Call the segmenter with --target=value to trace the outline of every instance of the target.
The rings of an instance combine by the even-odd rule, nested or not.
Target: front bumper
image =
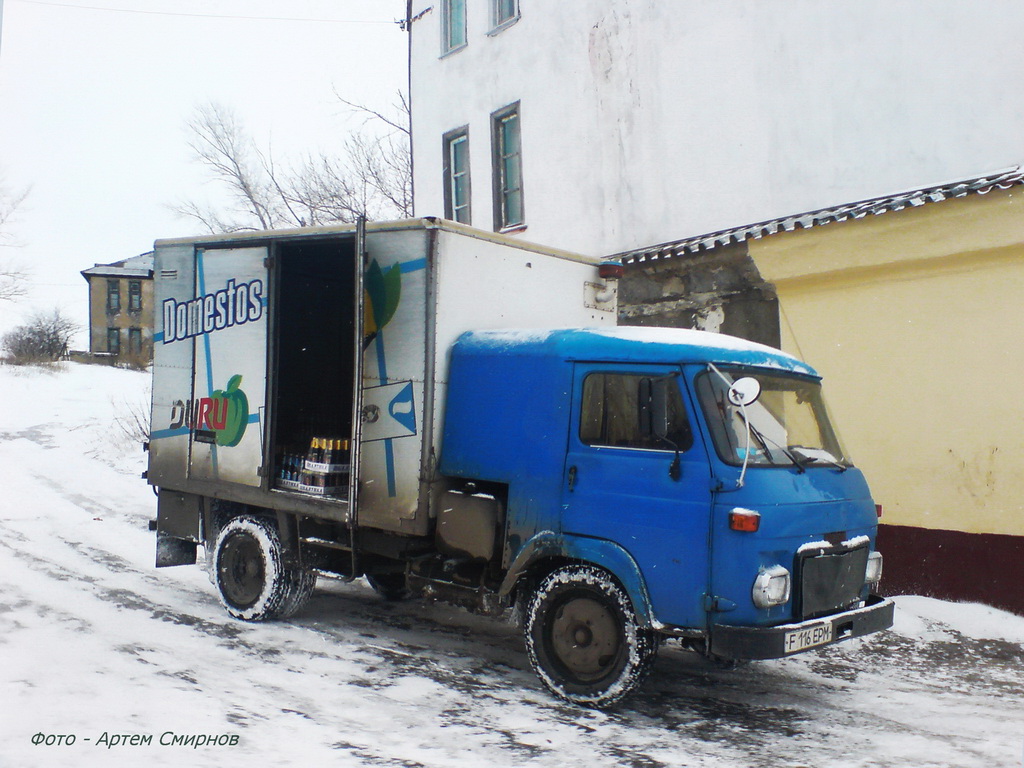
[[[894,614],[894,604],[891,600],[872,594],[863,607],[798,623],[767,627],[747,627],[723,625],[713,625],[710,635],[710,653],[725,658],[754,660],[780,658],[793,655],[801,651],[787,650],[787,638],[792,633],[815,628],[825,624],[831,624],[831,640],[803,649],[810,650],[879,631],[892,626]]]

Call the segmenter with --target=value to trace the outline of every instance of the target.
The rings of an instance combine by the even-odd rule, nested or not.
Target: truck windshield
[[[750,369],[723,368],[699,374],[696,385],[698,397],[719,456],[729,464],[742,465],[745,457],[751,466],[764,465],[793,466],[828,465],[844,469],[851,465],[829,420],[818,381],[809,378]],[[761,393],[756,402],[746,406],[746,416],[750,426],[749,442],[746,433],[747,428],[741,408],[730,403],[727,390],[733,381],[746,376],[756,378],[761,386]]]

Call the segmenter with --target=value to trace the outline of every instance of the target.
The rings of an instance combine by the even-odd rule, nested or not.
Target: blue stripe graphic
[[[427,263],[426,258],[425,258],[399,263],[400,273],[405,274],[423,269],[426,269]]]
[[[212,366],[212,353],[209,333],[202,334],[206,364],[207,396],[211,398],[214,390]],[[199,284],[198,296],[206,296],[205,279],[204,253],[200,248],[197,252],[197,264]],[[219,476],[217,447],[215,443],[210,445],[213,473],[215,478]]]
[[[397,496],[393,442],[391,438],[385,438],[384,443],[387,482],[389,498]],[[375,342],[378,364],[378,375],[382,386],[388,382],[385,356],[385,349],[382,330],[378,330]]]

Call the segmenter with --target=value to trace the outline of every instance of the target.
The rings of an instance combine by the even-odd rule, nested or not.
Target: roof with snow
[[[783,217],[620,253],[612,257],[627,263],[637,263],[691,254],[782,232],[806,229],[831,223],[891,212],[973,194],[985,194],[996,188],[1007,189],[1024,183],[1024,168],[1017,166],[980,177],[973,177],[915,189],[899,193]]]
[[[82,271],[81,273],[87,280],[91,277],[97,276],[116,277],[129,277],[152,278],[154,263],[154,255],[152,251],[140,255],[109,264],[98,264],[91,268]]]
[[[791,355],[778,349],[729,335],[690,329],[634,326],[557,329],[505,329],[470,331],[463,334],[457,340],[454,354],[462,355],[467,352],[501,356],[532,357],[551,357],[568,360],[634,363],[712,363],[761,366],[817,376],[814,369]]]

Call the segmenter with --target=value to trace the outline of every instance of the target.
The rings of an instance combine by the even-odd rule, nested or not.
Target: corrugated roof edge
[[[1019,165],[983,176],[966,178],[869,199],[815,210],[632,250],[609,256],[609,260],[618,259],[627,264],[639,263],[707,251],[733,243],[739,243],[784,231],[809,228],[834,222],[897,211],[909,206],[915,207],[956,197],[964,197],[971,194],[985,194],[996,188],[1007,189],[1024,183],[1024,168]]]

